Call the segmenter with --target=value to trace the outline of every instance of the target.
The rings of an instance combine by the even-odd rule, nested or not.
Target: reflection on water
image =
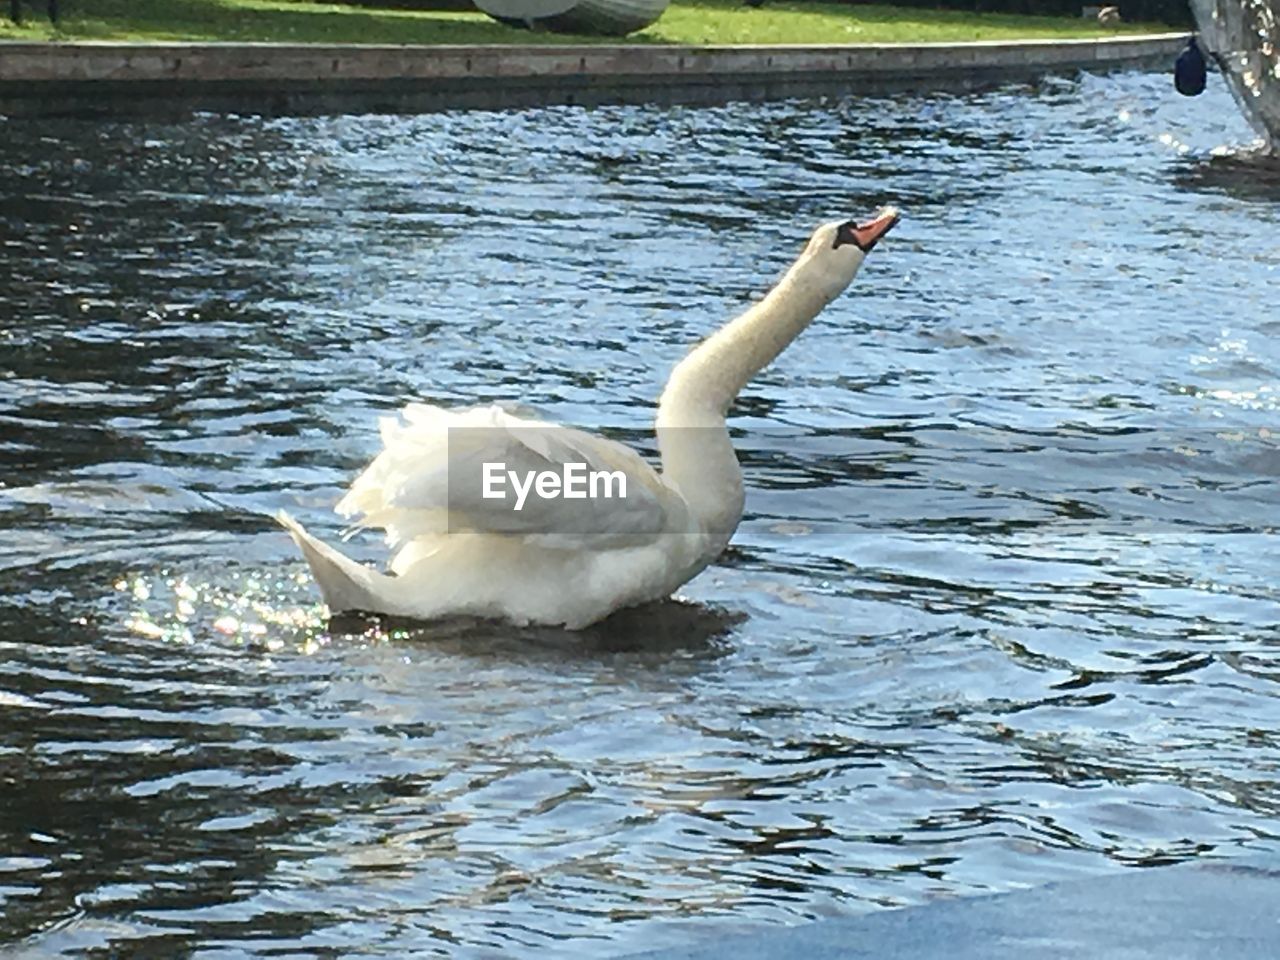
[[[426,623],[362,614],[342,614],[328,618],[327,631],[330,635],[373,637],[390,642],[427,644],[437,651],[446,650],[470,656],[486,655],[526,657],[541,652],[553,659],[600,656],[625,653],[664,660],[672,656],[691,656],[707,650],[747,619],[744,614],[709,605],[673,599],[618,611],[600,623],[576,632],[537,626],[514,627],[504,623],[472,618],[462,618]]]
[[[48,954],[611,956],[747,923],[780,922],[1275,846],[1280,549],[1272,532],[1280,362],[1273,293],[1280,270],[1280,196],[1254,163],[1211,153],[1248,135],[1225,93],[1175,101],[1164,77],[1133,76],[974,95],[724,107],[280,120],[203,116],[184,122],[5,121],[0,167],[0,646],[0,938]],[[844,298],[744,395],[733,420],[750,489],[747,518],[733,548],[674,602],[624,614],[583,637],[475,623],[328,622],[291,543],[266,517],[284,506],[325,536],[340,527],[328,509],[376,445],[375,417],[409,400],[515,403],[649,448],[653,400],[683,347],[765,288],[818,221],[889,201],[910,214]]]

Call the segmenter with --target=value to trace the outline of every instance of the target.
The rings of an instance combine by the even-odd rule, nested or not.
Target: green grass
[[[586,38],[534,33],[505,27],[476,12],[427,12],[343,6],[299,0],[62,0],[64,19],[56,30],[43,19],[43,0],[24,0],[24,23],[19,27],[0,17],[0,40],[251,41],[394,43],[525,43],[612,42],[607,38]],[[633,42],[688,44],[780,43],[878,43],[1088,37],[1102,33],[1097,24],[1077,18],[977,14],[882,5],[852,5],[772,0],[760,9],[744,8],[738,0],[675,0],[657,24],[629,38]],[[1154,24],[1125,24],[1125,33],[1170,29]]]

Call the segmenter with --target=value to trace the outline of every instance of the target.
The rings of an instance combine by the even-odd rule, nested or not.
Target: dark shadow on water
[[[426,622],[361,613],[342,613],[331,618],[327,628],[332,635],[393,635],[396,642],[427,644],[442,651],[485,656],[522,656],[537,655],[591,658],[630,654],[681,658],[718,656],[721,643],[748,617],[745,613],[690,601],[670,599],[621,610],[587,629],[572,631],[557,627],[516,626],[500,621],[477,618],[452,618],[442,621]]]
[[[1175,169],[1172,182],[1179,188],[1229,195],[1241,200],[1272,202],[1280,201],[1280,156],[1269,155],[1256,151],[1242,149],[1234,152],[1189,158]]]

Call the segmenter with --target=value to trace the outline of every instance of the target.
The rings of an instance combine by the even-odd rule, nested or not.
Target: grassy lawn
[[[427,12],[351,7],[297,0],[62,0],[63,21],[56,31],[43,19],[43,0],[24,0],[24,23],[16,28],[6,17],[0,18],[0,39],[113,40],[144,41],[196,40],[397,43],[529,43],[610,42],[529,32],[505,27],[476,12]],[[877,5],[857,5],[771,0],[761,9],[746,8],[737,0],[675,0],[657,24],[629,38],[633,42],[689,44],[776,43],[875,43],[1098,36],[1104,31],[1091,21],[1075,18],[982,14]],[[1157,24],[1125,24],[1127,34],[1170,29]]]

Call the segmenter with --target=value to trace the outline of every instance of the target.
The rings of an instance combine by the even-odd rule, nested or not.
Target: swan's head
[[[853,221],[828,223],[819,227],[812,236],[805,250],[805,258],[842,290],[853,278],[867,254],[890,231],[900,218],[897,208],[890,206],[881,209],[874,217],[864,222]]]

